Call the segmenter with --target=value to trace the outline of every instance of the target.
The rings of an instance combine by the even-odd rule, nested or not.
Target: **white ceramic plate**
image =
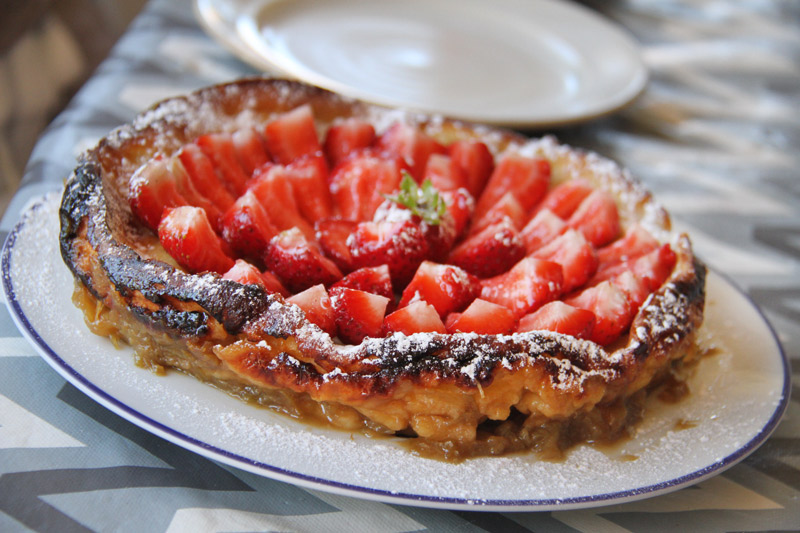
[[[205,30],[235,54],[252,65],[270,72],[286,75],[347,95],[375,103],[443,114],[461,119],[510,126],[541,127],[581,121],[615,111],[634,99],[646,85],[647,73],[636,43],[620,28],[587,8],[569,2],[552,0],[412,0],[394,1],[348,0],[195,0],[195,11]]]
[[[631,501],[675,490],[724,471],[756,449],[772,433],[787,405],[789,394],[788,363],[771,329],[751,302],[719,275],[709,275],[707,320],[702,336],[718,347],[717,354],[703,359],[690,383],[691,397],[677,404],[657,406],[641,425],[635,438],[611,453],[580,445],[562,462],[541,462],[530,456],[473,459],[456,465],[416,457],[389,439],[373,439],[312,427],[239,401],[193,379],[173,372],[162,378],[135,366],[130,348],[114,349],[110,342],[89,333],[78,310],[70,303],[73,281],[58,252],[58,197],[52,196],[29,211],[8,238],[2,255],[3,284],[9,307],[21,331],[60,374],[91,397],[138,426],[190,450],[241,469],[302,486],[384,502],[444,508],[517,511],[579,508]]]

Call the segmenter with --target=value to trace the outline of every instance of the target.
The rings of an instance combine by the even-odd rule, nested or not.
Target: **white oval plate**
[[[205,30],[240,58],[258,68],[286,75],[347,95],[375,103],[418,110],[468,120],[508,126],[537,127],[560,125],[594,118],[621,108],[642,92],[648,77],[636,43],[619,27],[587,8],[568,2],[549,0],[416,0],[391,1],[357,0],[195,0],[195,11]]]
[[[61,260],[58,247],[58,197],[53,195],[27,213],[7,239],[2,256],[3,286],[11,313],[23,334],[64,378],[118,415],[151,432],[199,454],[254,473],[310,488],[390,503],[453,509],[522,511],[580,508],[632,501],[668,492],[699,482],[732,466],[757,448],[776,427],[789,401],[789,365],[770,327],[749,300],[719,275],[709,275],[707,320],[701,333],[718,347],[717,354],[703,359],[690,383],[691,396],[678,404],[660,405],[641,423],[636,436],[611,454],[585,445],[574,448],[563,462],[540,461],[529,455],[473,459],[454,465],[414,456],[390,439],[376,439],[303,425],[295,420],[247,404],[175,371],[162,378],[134,365],[131,348],[114,349],[109,341],[89,333],[78,309],[71,304],[73,278]]]

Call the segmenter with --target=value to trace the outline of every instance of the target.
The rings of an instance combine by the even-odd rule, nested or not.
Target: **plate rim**
[[[18,329],[48,364],[66,380],[106,408],[142,429],[163,438],[176,445],[205,457],[258,475],[303,487],[377,502],[451,510],[506,511],[546,511],[580,509],[635,501],[667,493],[695,484],[720,473],[737,464],[761,446],[777,428],[789,405],[791,386],[791,373],[787,355],[774,328],[762,311],[749,296],[725,274],[710,269],[709,275],[718,276],[722,282],[744,299],[760,318],[777,347],[776,355],[780,358],[783,381],[780,400],[767,421],[752,438],[731,453],[696,471],[656,483],[631,489],[577,497],[530,499],[484,499],[426,495],[377,489],[313,476],[289,470],[245,457],[205,442],[166,425],[131,407],[85,377],[67,362],[46,342],[32,325],[18,301],[11,272],[11,262],[19,236],[25,226],[45,204],[47,196],[30,204],[8,235],[3,246],[0,264],[3,280],[2,286],[9,312]]]
[[[193,0],[193,11],[196,19],[207,35],[250,66],[266,72],[298,80],[381,106],[396,107],[432,114],[446,115],[461,120],[505,127],[525,129],[540,129],[567,126],[591,121],[616,113],[632,104],[645,92],[649,82],[650,74],[639,43],[628,29],[609,19],[598,12],[580,4],[550,0],[537,0],[538,2],[556,6],[560,9],[576,12],[585,17],[589,17],[596,25],[623,42],[631,51],[636,63],[619,92],[605,104],[589,106],[589,110],[577,112],[535,113],[519,118],[513,118],[485,115],[470,115],[466,113],[445,113],[424,105],[411,105],[398,100],[383,99],[359,88],[333,79],[314,71],[310,78],[288,70],[257,51],[241,34],[241,26],[248,21],[247,14],[241,14],[233,21],[226,21],[219,17],[215,6],[231,0]],[[248,0],[245,11],[254,11],[255,0]],[[304,66],[299,71],[310,70]],[[450,0],[429,0],[434,1],[454,1]],[[281,0],[268,0],[274,2]]]

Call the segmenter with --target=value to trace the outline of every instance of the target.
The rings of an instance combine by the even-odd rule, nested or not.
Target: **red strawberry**
[[[413,275],[420,263],[426,258],[429,251],[427,241],[419,223],[410,218],[393,221],[368,221],[359,223],[348,242],[353,261],[354,267],[388,265],[393,282],[399,286],[405,284]]]
[[[424,170],[430,155],[435,153],[446,154],[446,148],[431,137],[427,135],[414,126],[400,122],[396,122],[380,135],[377,141],[377,147],[403,158],[410,168],[410,173],[417,181],[421,183]]]
[[[508,192],[513,193],[523,209],[527,211],[540,201],[547,191],[550,177],[550,165],[547,160],[528,157],[516,154],[509,154],[499,161],[482,193],[478,199],[475,212],[475,218],[479,218],[485,213]]]
[[[627,330],[633,317],[633,310],[626,293],[607,280],[595,286],[585,289],[576,294],[565,299],[564,302],[575,307],[593,312],[597,320],[588,339],[604,346],[618,337],[621,333]]]
[[[566,223],[548,209],[541,209],[537,213],[525,226],[520,233],[520,237],[525,246],[527,253],[532,253],[566,231],[568,227]]]
[[[412,279],[403,291],[399,306],[403,307],[417,300],[423,300],[434,307],[442,318],[453,312],[461,311],[479,295],[481,290],[480,280],[457,266],[440,264],[425,260],[419,267]]]
[[[129,189],[129,203],[134,214],[148,226],[155,231],[158,227],[163,214],[166,209],[189,204],[181,193],[173,175],[167,167],[166,160],[160,157],[152,159],[137,169],[130,180]]]
[[[562,267],[556,263],[531,257],[526,257],[515,265],[508,271],[495,277],[482,281],[481,298],[502,305],[512,310],[517,317],[530,313],[546,303],[553,300],[560,295],[563,281]]]
[[[394,157],[385,156],[369,150],[365,150],[348,158],[338,165],[331,173],[329,180],[330,191],[338,214],[345,219],[360,221],[372,219],[374,212],[384,200],[384,194],[394,193],[398,188],[402,178],[401,172],[404,164]]]
[[[449,216],[453,222],[453,233],[456,240],[461,237],[470,222],[472,214],[474,210],[474,197],[465,189],[459,189],[454,191],[446,191],[441,193],[441,197],[445,202]]]
[[[473,301],[463,313],[452,313],[448,315],[445,323],[448,333],[462,332],[492,335],[507,334],[512,332],[516,324],[516,320],[513,312],[504,306],[478,298]]]
[[[629,271],[626,271],[610,279],[612,284],[623,290],[628,298],[634,314],[638,311],[641,306],[651,293],[651,289],[648,285],[647,281]]]
[[[263,139],[259,133],[252,127],[248,127],[237,131],[232,134],[232,140],[238,160],[244,171],[247,176],[252,176],[255,170],[270,161]]]
[[[325,158],[320,155],[312,155],[298,158],[286,166],[284,170],[288,173],[294,192],[295,200],[301,215],[308,221],[313,223],[321,219],[331,217],[333,213],[332,202],[327,183],[328,170]]]
[[[525,249],[515,229],[508,220],[504,220],[486,228],[477,234],[470,236],[451,251],[449,258],[449,262],[481,278],[495,276],[509,269],[525,255]]]
[[[201,194],[194,186],[187,172],[181,162],[176,156],[163,161],[166,165],[167,171],[171,173],[178,187],[179,192],[190,205],[203,208],[205,210],[215,232],[219,233],[221,229],[222,218],[224,214],[215,203]],[[150,161],[152,163],[163,159],[158,156]]]
[[[336,336],[337,332],[334,312],[329,295],[322,283],[311,287],[290,297],[286,301],[289,303],[295,304],[303,310],[308,320],[313,323],[332,336]]]
[[[464,171],[466,177],[467,189],[473,197],[479,197],[494,169],[494,159],[488,148],[483,142],[465,139],[454,142],[448,148],[448,152],[454,163]]]
[[[590,284],[595,284],[612,278],[624,272],[629,271],[646,282],[647,286],[651,291],[660,287],[670,274],[676,262],[676,257],[674,252],[668,244],[664,244],[650,252],[621,263],[607,265],[600,269],[590,281]]]
[[[234,266],[234,262],[226,253],[227,246],[214,232],[204,210],[200,208],[189,206],[182,206],[166,210],[158,227],[158,235],[164,249],[183,267],[192,273],[206,271],[224,273]]]
[[[650,252],[659,247],[659,242],[645,229],[640,224],[635,224],[626,231],[624,236],[605,247],[598,249],[597,253],[601,266],[604,266],[629,260]]]
[[[347,241],[349,237],[355,230],[358,224],[356,221],[331,218],[317,221],[315,225],[315,231],[316,239],[324,253],[327,257],[334,261],[341,270],[347,272],[353,270],[353,261],[349,246]]]
[[[277,234],[271,241],[265,254],[265,262],[270,271],[274,273],[291,292],[296,293],[317,284],[329,285],[342,278],[342,273],[331,260],[323,256],[316,242],[307,240],[301,231],[296,227]]]
[[[586,181],[582,179],[575,179],[560,184],[548,192],[537,208],[537,212],[543,209],[548,209],[554,214],[562,219],[568,219],[580,205],[583,200],[593,192],[594,188]]]
[[[321,149],[314,121],[314,117],[310,105],[306,104],[280,115],[269,122],[264,129],[264,137],[266,146],[274,161],[280,164],[287,164],[300,157],[307,155],[317,154]]]
[[[546,330],[582,338],[588,338],[592,331],[596,320],[595,315],[590,311],[578,308],[556,300],[544,305],[532,313],[526,315],[520,319],[517,331],[522,332],[540,330]]]
[[[250,184],[249,189],[256,197],[267,213],[270,220],[280,231],[296,227],[300,229],[309,240],[314,238],[314,228],[300,213],[296,200],[291,176],[284,166],[278,165],[269,165],[259,169]]]
[[[223,274],[223,278],[238,282],[244,284],[257,284],[262,286],[270,293],[278,293],[284,296],[288,296],[289,294],[276,277],[269,272],[263,273],[258,270],[255,266],[242,259],[237,259],[233,267]]]
[[[577,209],[570,217],[567,222],[569,226],[582,232],[593,246],[600,247],[612,241],[618,237],[620,230],[619,216],[616,204],[610,194],[600,190],[595,190],[583,200]]]
[[[242,193],[250,176],[246,174],[240,162],[233,142],[232,135],[227,133],[215,133],[200,136],[195,142],[210,160],[218,175],[223,180],[223,185],[235,195]]]
[[[214,169],[212,162],[205,154],[198,145],[191,143],[183,146],[177,155],[188,174],[193,185],[198,192],[215,203],[223,213],[234,203],[235,199],[229,190],[223,185]]]
[[[381,265],[374,267],[365,267],[352,272],[335,283],[332,287],[343,287],[360,290],[384,296],[390,299],[394,299],[394,294],[389,269],[387,265]]]
[[[508,219],[516,230],[522,229],[525,224],[528,215],[512,192],[509,192],[504,195],[493,205],[479,217],[473,220],[472,226],[469,233],[474,234],[491,225],[499,222],[504,219]]]
[[[243,256],[251,258],[262,258],[270,240],[278,233],[278,229],[272,224],[267,213],[252,191],[248,191],[239,198],[224,215],[222,221],[222,237],[231,247],[234,251]]]
[[[564,292],[570,292],[585,284],[597,269],[598,260],[594,249],[580,232],[570,229],[533,253],[532,256],[541,259],[552,261],[561,265],[563,272],[563,284],[562,288]]]
[[[369,122],[356,118],[347,118],[331,126],[327,133],[324,145],[324,150],[327,157],[332,166],[337,165],[353,152],[371,146],[375,140],[375,129]]]
[[[357,344],[367,337],[381,337],[386,307],[390,300],[386,297],[359,290],[342,287],[331,288],[329,293],[333,309],[339,338],[346,343]]]
[[[434,307],[424,301],[418,300],[405,307],[401,308],[385,317],[383,327],[384,332],[387,334],[398,332],[408,335],[420,332],[427,332],[446,333],[446,329],[439,315]]]
[[[467,186],[467,178],[464,170],[453,161],[449,156],[443,154],[435,153],[429,157],[423,173],[423,180],[430,180],[435,188],[440,192],[456,190]]]

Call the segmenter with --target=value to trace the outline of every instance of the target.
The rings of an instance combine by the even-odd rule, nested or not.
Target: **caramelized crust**
[[[107,137],[84,156],[66,186],[60,212],[62,257],[77,279],[76,293],[84,309],[93,308],[94,329],[102,322],[108,331],[130,343],[148,365],[176,368],[239,394],[243,390],[269,395],[276,390],[355,413],[358,423],[378,424],[392,432],[409,432],[432,441],[471,441],[484,420],[505,420],[515,411],[533,421],[562,420],[631,398],[677,362],[693,355],[693,335],[703,320],[705,268],[693,255],[688,237],[671,233],[668,216],[639,184],[609,160],[557,144],[552,138],[531,141],[512,133],[433,117],[417,116],[348,100],[328,92],[284,80],[252,79],[212,88],[161,103]],[[396,120],[409,120],[445,144],[467,136],[481,138],[496,154],[511,150],[540,155],[551,161],[554,183],[580,177],[614,194],[623,225],[642,222],[657,239],[671,244],[678,260],[670,276],[641,308],[628,333],[610,347],[563,335],[541,331],[508,335],[444,334],[393,335],[385,338],[368,338],[358,345],[341,345],[308,321],[297,307],[255,285],[243,285],[212,274],[191,275],[180,270],[160,246],[156,237],[136,221],[125,198],[130,177],[139,166],[157,154],[169,155],[199,135],[267,122],[272,116],[310,102],[322,133],[337,117],[365,117],[379,128]]]

